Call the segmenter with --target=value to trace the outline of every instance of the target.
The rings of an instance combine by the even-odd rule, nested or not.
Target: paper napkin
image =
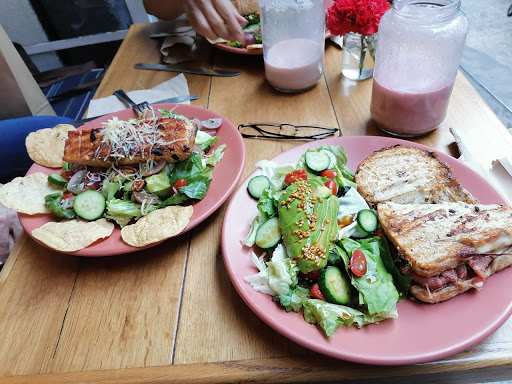
[[[162,61],[166,63],[173,64],[194,59],[196,50],[196,33],[192,27],[188,23],[187,19],[177,19],[167,32],[172,33],[173,35],[165,38],[161,47]]]
[[[145,101],[152,103],[168,98],[183,95],[188,95],[189,93],[188,83],[184,74],[179,74],[179,75],[150,89],[144,89],[131,91],[127,92],[128,95],[134,102],[139,103]],[[97,116],[122,110],[127,108],[127,105],[120,101],[116,96],[112,95],[104,98],[91,100],[86,117]],[[190,104],[190,102],[186,100],[185,104]]]

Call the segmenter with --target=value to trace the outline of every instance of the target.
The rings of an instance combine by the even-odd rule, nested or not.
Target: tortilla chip
[[[135,247],[141,247],[168,239],[181,233],[188,224],[193,212],[192,206],[169,206],[164,208],[158,209],[151,212],[147,215],[141,218],[134,224],[123,227],[121,231],[121,235],[124,242]]]
[[[36,163],[46,167],[55,168],[61,168],[64,164],[63,158],[65,142],[68,136],[68,131],[75,130],[74,126],[66,124],[60,124],[52,128],[44,128],[30,133],[25,140],[28,155]]]
[[[57,222],[48,222],[41,227],[33,230],[32,235],[35,239],[41,242],[51,248],[63,252],[74,252],[87,247],[98,240],[109,237],[112,233],[114,229],[114,224],[103,218],[95,221],[72,220]]]
[[[17,212],[32,215],[50,212],[45,205],[44,197],[49,194],[62,191],[62,189],[48,182],[47,175],[39,172],[23,177],[17,177],[10,182],[4,185],[0,189],[0,203],[7,208],[16,210]]]

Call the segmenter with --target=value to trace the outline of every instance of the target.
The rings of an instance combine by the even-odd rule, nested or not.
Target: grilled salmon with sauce
[[[124,165],[141,163],[149,159],[158,160],[164,160],[169,163],[183,161],[189,157],[194,147],[197,125],[193,120],[188,120],[169,118],[155,118],[136,122],[122,121],[115,119],[109,121],[104,127],[85,130],[77,130],[69,132],[65,145],[63,158],[65,162],[94,166],[107,167],[114,164]]]

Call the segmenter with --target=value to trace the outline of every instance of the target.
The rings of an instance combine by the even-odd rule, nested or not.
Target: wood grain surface
[[[223,263],[220,242],[226,203],[205,221],[189,232],[151,248],[131,254],[97,258],[75,257],[50,251],[23,234],[0,274],[0,383],[53,383],[76,382],[88,383],[241,382],[393,382],[400,378],[412,382],[437,382],[448,379],[455,384],[503,380],[512,375],[512,323],[510,319],[489,338],[458,355],[436,362],[406,366],[366,366],[327,358],[289,341],[262,322],[239,297],[229,279]],[[273,90],[265,79],[262,57],[238,55],[218,50],[201,39],[198,60],[183,65],[240,70],[241,76],[223,78],[186,74],[190,92],[201,97],[190,104],[205,107],[222,115],[234,124],[273,122],[338,127],[343,135],[384,135],[371,121],[369,110],[372,80],[355,82],[344,79],[340,74],[341,50],[329,41],[326,45],[325,75],[312,90],[298,94],[284,94]],[[152,87],[177,75],[177,73],[133,69],[136,62],[160,62],[159,41],[148,38],[150,33],[166,31],[166,23],[132,25],[102,82],[94,98],[109,96],[116,89],[132,90]],[[447,118],[438,129],[428,135],[413,140],[454,156],[459,156],[449,126],[460,130],[479,130],[504,143],[512,150],[512,138],[498,119],[466,79],[459,74],[454,89]],[[270,158],[298,144],[292,141],[245,139],[247,157],[244,178],[253,171],[256,161]],[[502,190],[503,194],[512,202],[512,191]]]

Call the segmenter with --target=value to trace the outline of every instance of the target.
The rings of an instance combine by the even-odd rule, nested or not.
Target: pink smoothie
[[[397,91],[386,87],[380,84],[374,77],[370,110],[373,120],[384,130],[400,136],[417,136],[428,132],[434,129],[443,121],[446,116],[448,104],[454,83],[436,90],[419,93]]]
[[[280,42],[273,46],[265,56],[265,74],[267,79],[273,87],[279,90],[286,91],[299,91],[308,89],[315,85],[322,75],[323,69],[323,54],[324,46],[311,40],[301,39],[288,39]]]

